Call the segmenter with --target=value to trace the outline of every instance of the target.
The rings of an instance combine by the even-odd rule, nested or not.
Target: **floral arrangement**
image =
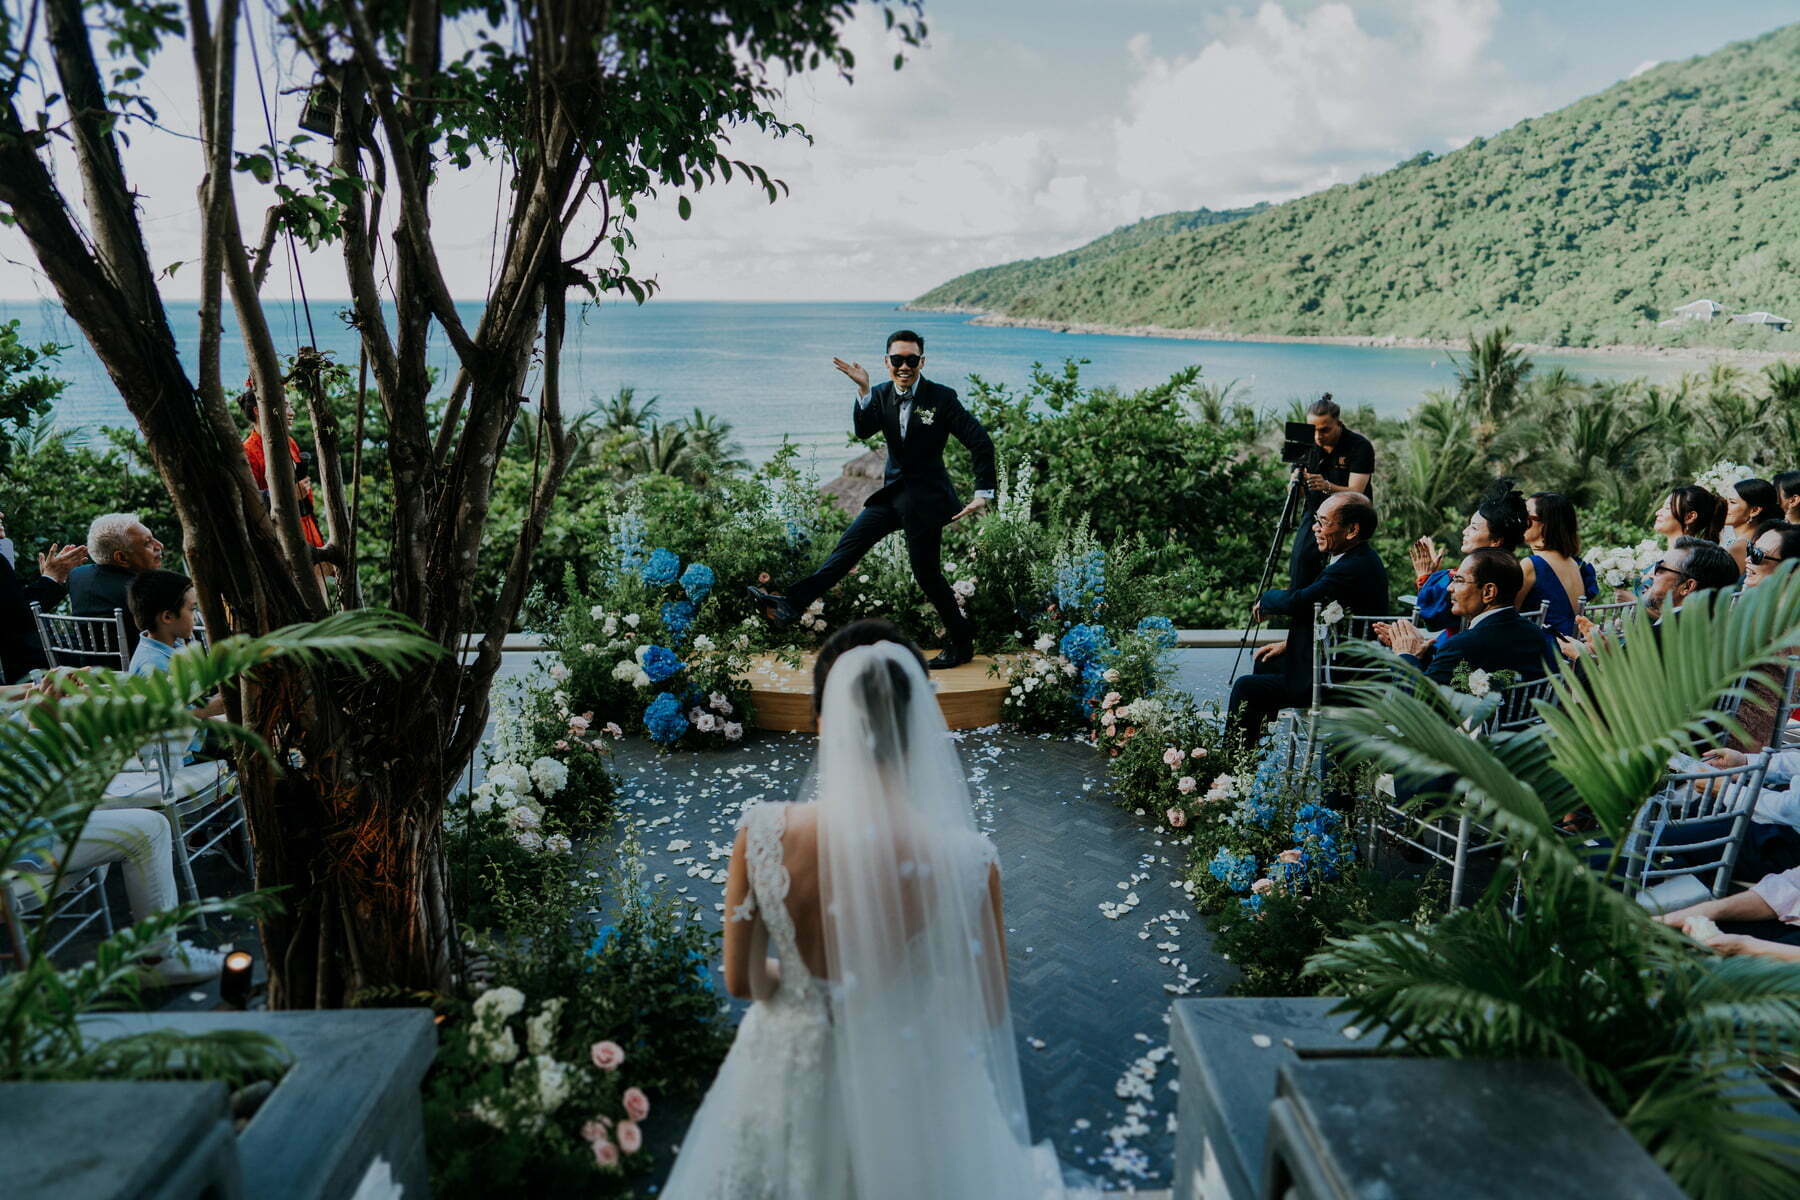
[[[1005,663],[996,662],[989,669],[993,675],[1005,674],[1009,692],[1002,698],[1002,712],[1005,719],[1023,730],[1053,732],[1069,728],[1078,718],[1080,710],[1080,674],[1076,664],[1056,651],[1056,639],[1044,633],[1027,653],[1013,657]]]
[[[1598,580],[1603,587],[1639,591],[1645,576],[1660,558],[1664,548],[1661,542],[1648,538],[1633,547],[1598,547],[1590,549],[1583,557],[1594,569]]]
[[[1757,469],[1727,460],[1720,460],[1696,477],[1695,483],[1721,497],[1739,481],[1759,477]]]

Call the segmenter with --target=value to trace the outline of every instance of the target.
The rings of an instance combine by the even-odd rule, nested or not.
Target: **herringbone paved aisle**
[[[1172,1169],[1175,1064],[1168,1046],[1167,1007],[1176,994],[1218,994],[1231,968],[1211,953],[1209,937],[1176,886],[1187,848],[1108,800],[1101,758],[1088,745],[985,730],[958,736],[982,824],[1000,849],[1005,886],[1014,1015],[1034,1138],[1052,1138],[1061,1160],[1115,1186],[1166,1186]],[[738,750],[661,757],[639,740],[621,748],[624,826],[636,831],[650,872],[716,928],[731,839],[739,814],[750,801],[792,798],[810,764],[811,739],[801,735],[767,736]]]

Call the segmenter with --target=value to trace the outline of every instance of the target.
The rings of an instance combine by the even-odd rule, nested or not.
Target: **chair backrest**
[[[1323,633],[1313,639],[1315,693],[1327,688],[1368,681],[1385,675],[1385,668],[1378,664],[1341,661],[1338,652],[1347,642],[1375,640],[1374,627],[1377,623],[1393,623],[1411,619],[1411,614],[1370,616],[1347,615],[1335,624],[1318,626]]]
[[[129,666],[124,610],[115,609],[111,617],[79,617],[44,613],[38,603],[33,602],[31,606],[47,660],[54,667],[85,667],[100,666],[125,671]]]
[[[1628,616],[1635,610],[1641,608],[1641,601],[1634,599],[1626,601],[1602,603],[1596,604],[1583,601],[1580,606],[1580,614],[1586,617],[1597,625],[1604,625]]]
[[[1800,722],[1792,721],[1795,706],[1800,705],[1800,656],[1789,656],[1782,681],[1777,710],[1773,715],[1767,744],[1768,748],[1778,750],[1790,748],[1800,744]]]
[[[1728,888],[1771,757],[1765,750],[1740,767],[1671,773],[1663,789],[1640,808],[1627,844],[1628,878],[1635,889],[1646,890],[1662,880],[1678,876],[1694,876],[1707,886],[1714,897],[1723,896]]]
[[[1537,610],[1530,612],[1521,612],[1527,619],[1540,628],[1546,627],[1548,623],[1548,614],[1549,604],[1548,600],[1543,600]]]
[[[1551,693],[1552,681],[1550,676],[1514,683],[1500,690],[1500,704],[1489,717],[1485,727],[1488,732],[1508,732],[1526,728],[1542,720],[1535,709],[1535,701],[1548,697]]]

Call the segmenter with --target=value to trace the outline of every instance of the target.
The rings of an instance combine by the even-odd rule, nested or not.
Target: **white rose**
[[[713,714],[706,712],[701,712],[693,721],[695,728],[702,733],[713,732],[718,726],[718,720]]]
[[[536,1107],[543,1113],[550,1113],[557,1109],[569,1096],[571,1089],[567,1068],[546,1055],[538,1055],[534,1060],[536,1067]]]
[[[519,798],[515,793],[504,791],[499,791],[494,794],[493,806],[503,812],[511,809],[519,804]]]
[[[748,649],[749,644],[748,636],[740,634],[733,639],[733,648],[740,650]]]
[[[1038,638],[1034,644],[1034,648],[1037,652],[1047,654],[1053,649],[1056,643],[1054,638],[1046,634]]]
[[[477,814],[486,814],[494,808],[495,802],[495,797],[491,788],[484,792],[479,788],[475,791],[470,810]]]
[[[639,669],[636,663],[628,660],[621,660],[614,668],[611,674],[613,680],[622,682],[633,680],[637,674]]]
[[[976,592],[976,585],[973,580],[957,580],[953,585],[953,590],[955,594],[965,599],[970,597]]]
[[[474,1012],[477,1020],[484,1021],[497,1019],[502,1021],[522,1011],[525,1003],[524,993],[510,986],[498,986],[483,992],[474,1002]]]
[[[565,834],[553,834],[545,839],[544,847],[547,852],[558,856],[570,854],[572,850],[572,842]]]
[[[501,762],[490,767],[487,780],[493,787],[497,795],[503,793],[518,795],[527,792],[530,787],[530,778],[525,768],[514,762]]]
[[[623,620],[628,627],[634,630],[639,627],[641,620],[640,614],[635,613],[631,613],[624,616]]]
[[[541,823],[539,816],[530,808],[522,804],[507,810],[506,821],[512,829],[520,831],[536,829]]]
[[[532,830],[524,830],[515,833],[514,840],[520,847],[530,852],[537,852],[543,848],[543,840],[540,834]]]
[[[600,648],[596,643],[590,642],[581,644],[580,651],[585,654],[597,654]]]
[[[502,1027],[497,1034],[490,1038],[485,1047],[485,1054],[492,1061],[498,1063],[512,1062],[518,1055],[519,1049],[512,1030],[508,1027]]]
[[[722,732],[727,740],[734,741],[741,739],[744,732],[744,727],[741,723],[727,722],[722,725]]]
[[[633,677],[632,681],[635,687],[640,689],[649,687],[652,683],[651,679],[645,671],[639,669]]]
[[[1019,685],[1015,685],[1010,688],[1011,695],[1016,696],[1021,696],[1025,693],[1023,687]]]
[[[708,635],[700,634],[695,636],[692,644],[695,651],[701,653],[708,653],[716,649],[716,644]]]
[[[1326,625],[1334,625],[1343,620],[1346,612],[1338,601],[1332,601],[1320,612],[1319,617],[1320,622]]]
[[[1470,694],[1476,697],[1482,697],[1487,695],[1491,689],[1491,678],[1488,672],[1478,669],[1471,671],[1468,681]]]
[[[1120,676],[1118,669],[1107,669],[1103,674],[1103,681],[1109,684],[1118,683]]]
[[[558,682],[564,681],[568,678],[570,673],[567,667],[560,663],[551,666],[548,672],[551,678]]]

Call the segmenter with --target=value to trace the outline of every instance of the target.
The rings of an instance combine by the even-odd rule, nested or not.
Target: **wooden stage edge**
[[[789,668],[773,655],[758,655],[739,679],[749,685],[757,727],[773,731],[815,732],[816,724],[812,709],[812,675],[816,654],[808,652],[803,655],[798,668]],[[972,662],[955,668],[930,672],[948,728],[955,730],[979,728],[999,723],[1007,685],[1002,677],[989,676],[989,667],[997,661],[993,656],[977,656]],[[926,650],[927,659],[937,651]]]

